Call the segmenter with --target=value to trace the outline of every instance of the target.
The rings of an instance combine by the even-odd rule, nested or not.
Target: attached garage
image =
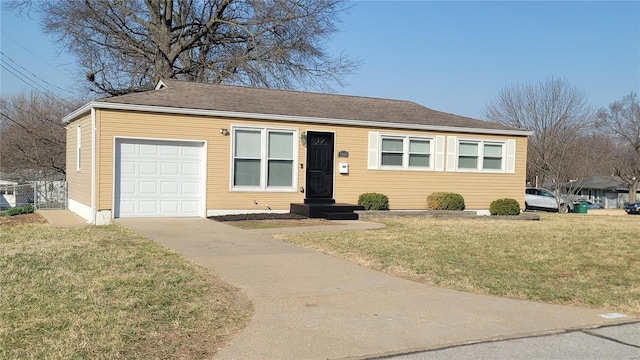
[[[204,213],[204,142],[192,142],[138,139],[116,139],[115,149],[114,194],[114,217],[199,217]]]

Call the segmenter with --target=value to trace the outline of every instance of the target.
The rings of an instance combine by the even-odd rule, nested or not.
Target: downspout
[[[96,224],[96,214],[97,216],[96,207],[96,176],[95,172],[96,150],[96,112],[94,106],[91,109],[91,172],[91,209],[90,224]]]

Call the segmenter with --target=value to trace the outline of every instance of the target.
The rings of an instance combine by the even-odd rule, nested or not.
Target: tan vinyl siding
[[[223,185],[228,184],[228,168],[224,169],[221,162],[225,162],[228,166],[230,136],[224,136],[220,134],[220,128],[229,128],[228,122],[217,120],[202,116],[187,116],[167,114],[154,114],[104,109],[99,111],[98,122],[100,148],[98,199],[98,209],[112,209],[114,165],[114,137],[127,137],[168,140],[186,140],[205,141],[208,150],[206,156],[208,160],[207,167],[207,191],[219,188]],[[226,178],[221,178],[221,171],[227,173]],[[209,202],[210,194],[207,198],[207,208],[210,208]]]
[[[444,191],[462,193],[467,209],[488,209],[490,203],[499,198],[509,197],[515,199],[524,207],[525,166],[527,141],[526,137],[506,137],[502,136],[461,134],[457,135],[469,139],[496,140],[516,139],[515,174],[497,173],[397,170],[367,170],[368,131],[380,131],[387,134],[422,136],[448,136],[457,134],[403,130],[391,130],[348,128],[341,128],[336,143],[336,151],[345,150],[349,151],[349,159],[336,158],[336,162],[349,162],[349,175],[338,174],[336,165],[336,174],[335,199],[341,202],[356,203],[359,195],[365,192],[379,192],[388,195],[391,209],[426,209],[426,197],[434,192]]]
[[[91,114],[87,115],[67,125],[66,142],[66,177],[68,184],[68,198],[90,207],[91,203]],[[77,126],[81,124],[81,158],[80,169],[77,169]]]
[[[518,200],[523,206],[524,200],[526,146],[526,136],[507,136],[462,134],[438,132],[373,128],[335,125],[329,126],[301,123],[268,122],[256,120],[228,119],[203,116],[136,112],[132,111],[103,109],[97,111],[97,129],[99,148],[97,209],[112,209],[113,194],[113,160],[115,136],[176,140],[194,140],[206,142],[207,175],[206,184],[206,208],[210,210],[266,210],[267,204],[271,209],[288,210],[291,202],[302,202],[305,195],[298,190],[304,186],[305,170],[300,168],[300,164],[304,164],[306,147],[300,143],[297,162],[298,180],[296,192],[271,192],[267,191],[249,192],[230,191],[230,147],[232,136],[223,136],[219,130],[226,127],[230,132],[233,126],[253,126],[297,129],[299,134],[305,131],[324,131],[335,132],[335,173],[334,197],[337,202],[357,203],[358,195],[365,192],[380,192],[389,196],[392,209],[425,209],[426,197],[435,191],[449,191],[461,193],[464,197],[468,209],[487,209],[492,200],[508,197]],[[486,140],[495,139],[501,140],[516,139],[515,173],[484,173],[390,170],[368,170],[368,131],[380,131],[387,134],[398,134],[420,136],[459,136],[467,139],[474,138]],[[339,162],[349,162],[349,175],[338,174]],[[337,153],[343,149],[349,152],[349,158],[338,158]]]

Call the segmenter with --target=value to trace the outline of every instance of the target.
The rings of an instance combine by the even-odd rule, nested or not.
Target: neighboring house
[[[18,183],[10,181],[4,180],[0,180],[0,209],[5,209],[16,206],[16,188]]]
[[[629,199],[629,186],[621,178],[614,176],[593,176],[588,178],[578,180],[563,184],[563,192],[571,192],[575,197],[587,199],[593,202],[601,205],[605,208],[622,208]],[[640,191],[637,193],[640,195]]]
[[[118,217],[165,217],[188,216],[202,217],[221,214],[275,211],[288,211],[292,203],[333,201],[355,204],[362,193],[377,192],[388,195],[391,209],[425,209],[427,195],[439,191],[459,192],[464,196],[467,209],[486,210],[494,199],[509,197],[524,203],[527,138],[529,131],[432,110],[408,101],[264,89],[163,80],[151,91],[103,99],[89,103],[63,119],[67,124],[67,172],[69,209],[95,224],[105,224]]]
[[[33,203],[33,189],[31,185],[27,184],[20,184],[17,182],[6,180],[0,180],[0,210],[4,210],[13,207],[22,206]]]

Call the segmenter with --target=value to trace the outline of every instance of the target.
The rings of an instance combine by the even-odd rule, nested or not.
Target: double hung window
[[[432,139],[428,138],[422,138],[406,136],[393,136],[381,135],[380,160],[380,167],[384,168],[388,167],[391,168],[395,167],[405,169],[429,169],[431,165]]]
[[[233,132],[232,175],[232,187],[236,190],[277,190],[288,191],[295,190],[294,156],[297,152],[297,142],[294,141],[296,133],[294,130],[271,129],[265,128],[234,128]]]
[[[503,161],[503,148],[502,144],[490,144],[484,143],[483,164],[483,169],[488,169],[501,170]]]
[[[459,140],[458,145],[458,169],[467,170],[494,170],[501,171],[503,170],[504,148],[504,143],[496,142],[479,141],[471,140]]]

